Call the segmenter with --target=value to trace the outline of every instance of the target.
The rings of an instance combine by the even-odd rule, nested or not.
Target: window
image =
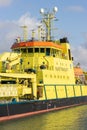
[[[20,49],[15,49],[14,52],[20,53]]]
[[[3,80],[2,79],[1,84],[16,84],[16,81],[14,80]]]
[[[49,56],[50,54],[50,48],[46,48],[46,55]]]
[[[59,75],[56,77],[59,78]]]
[[[44,76],[47,77],[47,74]]]
[[[55,57],[56,53],[56,49],[52,49],[51,54],[52,52],[53,57]]]
[[[33,48],[28,48],[28,53],[33,53]]]
[[[63,76],[63,79],[65,79],[65,76]]]
[[[38,53],[39,52],[39,48],[35,48],[35,53]]]
[[[45,49],[44,48],[40,48],[40,52],[43,53],[45,52]]]
[[[56,75],[54,75],[54,78],[56,78]]]
[[[52,78],[52,75],[50,75],[50,78]]]
[[[21,51],[22,53],[26,53],[27,52],[26,48],[22,48]]]

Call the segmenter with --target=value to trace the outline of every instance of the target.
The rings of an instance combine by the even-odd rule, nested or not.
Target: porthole
[[[56,78],[56,75],[54,75],[54,78]]]
[[[52,75],[50,75],[50,78],[52,78]]]
[[[47,75],[44,76],[47,77]]]
[[[59,75],[56,77],[59,78]]]

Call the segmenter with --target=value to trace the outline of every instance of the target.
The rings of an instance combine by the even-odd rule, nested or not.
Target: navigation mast
[[[26,41],[28,40],[28,27],[25,25],[20,27],[23,28],[23,40]]]
[[[51,41],[51,35],[52,27],[51,23],[52,25],[52,20],[55,19],[55,14],[58,10],[58,8],[56,7],[54,7],[52,12],[47,11],[49,12],[44,12],[46,11],[42,8],[40,9],[40,13],[41,13],[43,18],[42,21],[45,25],[46,27],[46,39],[47,41]]]

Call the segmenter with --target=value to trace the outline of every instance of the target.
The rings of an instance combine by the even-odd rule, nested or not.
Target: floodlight
[[[55,6],[53,9],[54,12],[56,13],[58,10],[59,9]]]
[[[42,7],[40,10],[41,15],[42,14],[44,14],[44,9]]]

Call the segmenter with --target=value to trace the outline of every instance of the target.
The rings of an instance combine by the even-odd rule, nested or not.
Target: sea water
[[[87,105],[82,105],[84,106],[79,106],[71,108],[69,108],[53,112],[46,113],[44,114],[37,115],[29,117],[21,118],[23,119],[18,119],[10,121],[8,121],[0,123],[0,130],[87,130]]]

